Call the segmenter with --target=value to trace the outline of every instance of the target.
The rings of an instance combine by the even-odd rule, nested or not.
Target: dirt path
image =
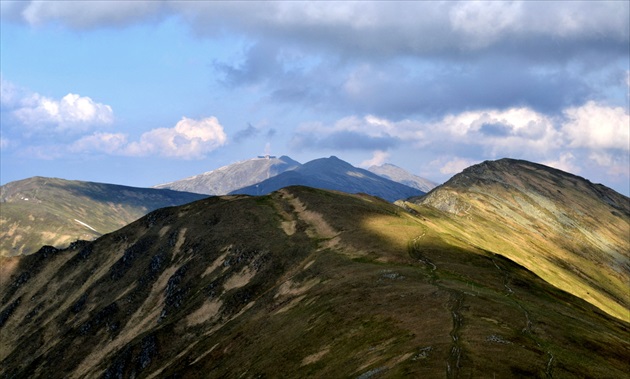
[[[516,298],[516,296],[512,297],[515,293],[513,289],[509,285],[511,278],[508,272],[500,267],[497,263],[493,257],[492,261],[497,270],[503,275],[503,285],[506,291],[506,296],[510,296],[515,305],[523,312],[525,319],[525,325],[521,332],[534,341],[537,347],[544,350],[549,358],[546,363],[546,369],[545,373],[547,378],[553,378],[553,371],[555,358],[553,354],[550,350],[545,350],[542,344],[538,340],[534,335],[532,329],[533,324],[528,311]]]
[[[458,378],[461,367],[461,363],[463,355],[463,350],[461,344],[461,335],[460,331],[463,324],[463,317],[462,312],[465,295],[463,292],[448,288],[438,283],[437,266],[429,258],[422,254],[422,249],[418,242],[426,235],[426,232],[412,239],[409,244],[409,255],[429,268],[429,282],[440,290],[449,293],[448,312],[449,310],[452,320],[452,327],[449,333],[452,341],[449,354],[446,359],[446,378]]]
[[[463,319],[461,312],[464,296],[460,291],[450,290],[451,296],[449,303],[453,326],[450,335],[452,339],[452,344],[450,353],[447,359],[447,378],[459,378],[460,363],[462,356],[462,350],[460,344],[460,331]]]

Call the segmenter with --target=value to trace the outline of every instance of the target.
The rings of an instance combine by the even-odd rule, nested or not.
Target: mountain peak
[[[355,167],[349,163],[334,156],[327,158],[321,158],[310,161],[293,170],[285,172],[256,184],[239,189],[232,192],[234,194],[264,195],[288,186],[299,185],[345,192],[350,193],[365,193],[382,198],[388,201],[392,201],[420,195],[423,191],[383,177],[366,170]]]
[[[506,191],[515,191],[523,193],[543,195],[562,203],[566,203],[568,198],[562,194],[571,193],[578,199],[587,196],[598,199],[630,216],[630,206],[628,198],[603,185],[593,183],[587,179],[574,174],[541,164],[528,161],[508,158],[503,158],[498,160],[490,160],[468,167],[444,183],[444,187],[454,190],[471,192],[482,191],[487,192],[491,187],[496,189],[502,188]],[[572,206],[589,211],[578,201]]]
[[[307,165],[312,165],[310,166],[319,165],[325,165],[346,166],[344,167],[350,166],[354,167],[349,163],[335,156],[331,156],[327,158],[321,158],[315,159],[304,164]]]
[[[488,161],[469,167],[415,202],[452,214],[461,230],[473,230],[479,222],[491,226],[492,234],[466,236],[472,242],[485,249],[491,250],[501,246],[501,254],[526,267],[535,267],[534,272],[554,285],[577,294],[584,299],[621,318],[627,319],[627,308],[630,303],[626,282],[620,278],[630,277],[629,253],[630,217],[630,199],[603,185],[595,184],[581,177],[540,164],[514,159],[502,159],[495,161]],[[550,256],[559,250],[572,252],[559,260]],[[539,262],[551,262],[557,266],[552,270],[546,269]],[[579,276],[572,272],[574,267],[579,267]]]
[[[383,177],[406,185],[424,192],[428,192],[436,186],[437,184],[427,179],[414,175],[395,165],[388,163],[378,166],[374,165],[368,168],[369,171]]]
[[[239,188],[251,185],[279,174],[286,171],[295,169],[302,164],[284,155],[279,158],[275,156],[268,155],[264,155],[238,162],[198,175],[186,178],[176,181],[155,186],[155,188],[164,188],[210,195],[224,195]]]

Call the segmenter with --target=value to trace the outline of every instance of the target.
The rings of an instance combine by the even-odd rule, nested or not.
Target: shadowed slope
[[[177,377],[188,378],[249,377],[507,377],[522,376],[618,378],[628,373],[630,349],[628,324],[606,315],[588,303],[551,286],[521,266],[451,235],[435,232],[433,217],[443,217],[429,207],[423,215],[414,215],[375,197],[344,194],[293,186],[263,197],[234,196],[208,199],[178,207],[158,210],[122,229],[90,243],[81,243],[62,251],[48,248],[9,264],[1,263],[12,279],[0,286],[0,377]]]

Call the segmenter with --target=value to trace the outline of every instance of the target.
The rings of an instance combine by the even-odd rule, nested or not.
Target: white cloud
[[[503,36],[507,31],[514,32],[514,28],[518,25],[520,20],[524,17],[523,10],[523,4],[519,2],[482,2],[469,1],[465,2],[461,2],[453,6],[449,15],[452,29],[457,32],[457,30],[470,38],[470,48],[478,48],[487,46]]]
[[[372,166],[378,166],[382,165],[387,162],[388,158],[389,160],[390,155],[389,153],[385,151],[377,150],[378,151],[374,151],[372,158],[369,159],[364,161],[359,164],[360,167],[368,168]]]
[[[416,139],[421,137],[421,122],[410,120],[393,121],[372,115],[368,115],[361,117],[353,115],[339,119],[333,125],[326,125],[318,122],[301,124],[297,131],[313,133],[319,136],[325,136],[344,131],[360,133],[370,137],[376,137],[391,136],[399,138],[407,138]]]
[[[607,152],[598,151],[589,153],[589,159],[594,162],[600,167],[605,169],[607,174],[614,176],[627,178],[630,177],[630,157],[628,152],[618,154]]]
[[[494,109],[471,111],[446,116],[441,120],[426,127],[425,138],[427,144],[448,140],[453,143],[482,147],[486,155],[490,157],[503,156],[510,156],[528,154],[543,154],[564,144],[562,135],[557,129],[556,122],[554,118],[525,107],[519,107],[503,110]]]
[[[159,128],[143,133],[137,141],[128,141],[128,135],[121,133],[109,133],[98,131],[80,138],[67,147],[57,146],[54,154],[45,153],[45,146],[33,147],[30,152],[33,156],[48,159],[59,156],[60,152],[64,150],[74,153],[81,152],[99,152],[116,155],[137,156],[145,156],[156,155],[188,159],[201,157],[227,142],[227,138],[223,128],[214,116],[197,120],[184,117],[172,128]],[[48,133],[84,133],[98,126],[110,124],[115,120],[111,106],[93,101],[90,97],[82,96],[71,93],[58,100],[43,96],[15,85],[0,76],[1,82],[0,103],[3,113],[7,114],[20,130],[27,137],[37,133],[44,136]],[[2,148],[8,146],[8,139],[3,137]]]
[[[505,136],[510,135],[536,137],[541,137],[545,131],[551,128],[553,124],[551,119],[547,116],[525,107],[502,110],[490,109],[465,112],[459,114],[446,116],[439,124],[445,127],[452,136],[464,136],[474,133],[483,133],[489,136],[496,135]],[[490,125],[503,127],[502,131],[488,129]]]
[[[19,103],[22,98],[26,96],[23,90],[15,85],[11,82],[7,80],[0,74],[0,105],[3,109],[6,108],[10,109],[16,107]]]
[[[544,161],[542,164],[552,167],[556,168],[563,171],[568,172],[575,174],[579,173],[582,169],[574,163],[576,159],[574,155],[570,152],[565,152],[560,155],[557,159]]]
[[[113,109],[108,105],[95,102],[89,97],[85,97],[75,94],[69,93],[60,100],[56,100],[45,97],[38,94],[33,94],[28,98],[22,99],[22,106],[11,113],[26,127],[37,127],[45,125],[54,125],[54,131],[79,130],[84,130],[89,128],[94,125],[98,125],[109,124],[113,122]]]
[[[127,143],[127,136],[122,133],[109,133],[97,132],[91,135],[83,137],[72,144],[70,147],[70,152],[102,152],[110,154],[122,154]]]
[[[143,20],[155,18],[163,7],[163,2],[157,1],[145,1],[138,0],[129,2],[119,1],[32,1],[20,9],[21,15],[26,22],[36,26],[51,21],[60,21],[76,28],[82,28],[106,25],[121,25],[128,24]]]
[[[413,120],[394,121],[370,115],[362,117],[355,116],[345,117],[329,125],[319,123],[303,124],[300,131],[308,131],[306,137],[319,139],[345,137],[349,135],[340,132],[347,131],[357,140],[372,141],[361,136],[373,137],[387,136],[426,156],[439,157],[423,165],[436,177],[456,174],[483,159],[497,159],[503,157],[525,159],[545,164],[575,174],[583,173],[591,178],[601,178],[603,174],[610,178],[627,178],[630,174],[629,144],[630,122],[627,111],[619,107],[610,107],[593,102],[587,102],[581,106],[567,108],[559,115],[548,115],[526,107],[516,107],[505,109],[484,109],[452,114],[437,121]],[[381,163],[388,155],[385,149],[374,149],[373,157],[361,163],[362,167]]]
[[[621,107],[610,107],[591,101],[579,107],[573,107],[565,110],[564,114],[567,120],[561,128],[569,140],[570,147],[583,147],[593,149],[615,149],[630,150],[630,116],[627,110]]]
[[[439,171],[443,174],[448,175],[453,175],[459,173],[468,167],[479,162],[468,159],[462,158],[454,158],[442,164]]]
[[[222,127],[216,117],[212,117],[196,120],[184,117],[172,128],[162,128],[154,129],[143,134],[138,142],[132,142],[125,147],[125,154],[135,156],[159,155],[167,157],[171,157],[188,159],[197,158],[202,158],[208,153],[225,144],[228,139]]]
[[[371,115],[362,117],[354,116],[345,117],[330,125],[318,123],[303,124],[297,132],[308,138],[338,138],[351,135],[358,141],[364,141],[367,147],[373,142],[370,138],[386,138],[436,154],[451,154],[458,157],[471,157],[476,156],[491,159],[502,157],[517,157],[538,161],[545,160],[552,166],[576,172],[580,170],[577,162],[587,157],[590,152],[604,153],[611,149],[630,151],[630,119],[627,111],[620,107],[610,107],[589,101],[581,106],[564,109],[563,116],[551,116],[526,107],[517,107],[505,109],[484,109],[448,115],[437,121],[408,120],[394,121]],[[468,162],[453,160],[442,164],[440,171],[445,174],[455,172]],[[586,153],[576,151],[586,148]],[[354,132],[346,135],[341,131]]]
[[[151,130],[142,134],[138,141],[129,141],[127,135],[122,133],[109,133],[97,132],[91,135],[83,137],[73,143],[68,149],[72,152],[99,152],[113,155],[134,156],[160,156],[187,159],[202,158],[208,153],[225,144],[227,140],[225,132],[216,117],[210,117],[197,120],[184,117],[172,128],[159,128]]]
[[[403,144],[443,155],[445,149],[462,149],[470,151],[476,150],[478,155],[480,148],[486,157],[491,158],[499,156],[543,156],[566,144],[565,138],[558,128],[556,119],[525,107],[519,107],[502,110],[490,109],[471,111],[448,115],[437,121],[428,121],[408,119],[394,121],[372,115],[344,117],[329,125],[320,123],[305,123],[299,127],[293,141],[296,146],[305,146],[313,139],[327,140],[353,136],[356,144],[363,143],[366,150],[388,150],[386,142],[396,141],[396,145]],[[383,147],[373,147],[376,140],[383,142]],[[467,153],[460,151],[456,155]]]
[[[37,131],[58,132],[76,132],[85,131],[97,126],[111,124],[114,120],[114,115],[111,106],[96,102],[89,97],[71,93],[60,99],[55,99],[47,97],[18,86],[1,77],[0,103],[2,109],[23,127],[23,131],[27,134]]]

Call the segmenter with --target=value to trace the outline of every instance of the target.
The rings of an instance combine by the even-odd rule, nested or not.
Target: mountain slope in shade
[[[208,198],[188,205],[157,210],[124,228],[89,243],[76,244],[65,250],[46,248],[31,256],[6,258],[0,262],[0,377],[84,378],[151,377],[205,378],[404,377],[562,377],[621,378],[630,370],[630,326],[578,298],[547,284],[526,268],[454,234],[442,233],[439,227],[451,217],[428,206],[417,206],[423,213],[416,215],[377,198],[298,187],[292,187],[261,197],[233,196]]]
[[[423,194],[420,190],[387,179],[363,169],[357,168],[336,157],[317,159],[306,163],[294,170],[288,171],[254,185],[248,186],[232,192],[234,194],[264,195],[288,186],[299,185],[316,188],[340,191],[348,193],[364,193],[379,197],[389,201],[393,201]]]
[[[77,239],[90,240],[124,226],[153,210],[167,206],[180,205],[203,198],[203,195],[166,190],[138,188],[109,184],[67,180],[53,178],[35,177],[9,183],[0,187],[0,256],[28,254],[33,253],[45,245],[64,247]]]
[[[630,274],[630,199],[600,184],[594,184],[584,178],[542,165],[520,160],[502,159],[495,161],[488,161],[468,168],[415,202],[441,210],[446,214],[440,225],[444,233],[458,233],[476,246],[502,255],[529,269],[553,285],[580,297],[623,320],[630,321],[630,293],[628,289]]]
[[[379,166],[375,165],[369,167],[368,170],[369,171],[393,181],[418,189],[426,193],[437,186],[437,184],[427,179],[414,175],[399,167],[392,164],[384,164]]]
[[[239,162],[211,171],[198,175],[173,182],[155,186],[155,188],[161,188],[212,195],[225,195],[237,189],[251,185],[267,179],[289,170],[292,170],[300,166],[300,163],[286,156],[281,156],[280,158],[265,156]]]

